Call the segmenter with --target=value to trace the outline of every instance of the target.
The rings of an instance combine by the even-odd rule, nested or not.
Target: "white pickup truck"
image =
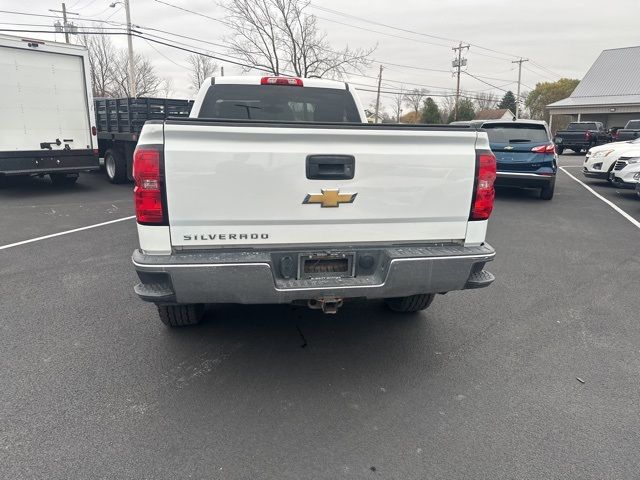
[[[495,277],[483,269],[496,253],[484,240],[493,204],[496,167],[486,133],[473,129],[443,126],[367,124],[361,102],[348,83],[316,79],[275,77],[217,77],[206,81],[197,96],[189,118],[146,122],[134,155],[135,200],[140,248],[132,256],[140,282],[134,289],[141,299],[157,304],[161,320],[170,327],[199,323],[206,304],[225,303],[251,304],[300,303],[334,314],[346,298],[383,298],[394,311],[413,312],[427,308],[437,293],[489,286]]]

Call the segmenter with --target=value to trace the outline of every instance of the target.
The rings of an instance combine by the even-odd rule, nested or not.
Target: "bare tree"
[[[135,82],[137,97],[149,96],[153,96],[157,94],[161,88],[162,80],[156,73],[154,68],[150,60],[140,54],[134,54],[135,76]],[[121,50],[116,56],[114,64],[114,84],[110,94],[115,97],[126,97],[130,96],[128,76],[128,56],[125,50]]]
[[[202,84],[207,78],[212,76],[216,72],[218,68],[215,62],[209,57],[197,54],[191,54],[187,60],[191,68],[190,74],[191,86],[196,92],[199,90]]]
[[[425,88],[419,89],[417,88],[405,93],[404,97],[404,101],[413,111],[415,113],[415,117],[418,118],[420,109],[421,109],[424,100],[428,94],[428,90],[424,89]]]
[[[109,96],[114,84],[114,58],[116,55],[116,50],[109,36],[97,34],[81,34],[77,35],[79,43],[85,46],[88,51],[89,67],[93,93],[93,97],[104,97]],[[101,31],[99,27],[91,29]]]
[[[350,71],[361,71],[371,63],[368,58],[375,48],[365,49],[352,49],[348,46],[340,50],[332,49],[324,32],[320,31],[315,16],[304,11],[310,3],[306,0],[229,0],[221,5],[227,13],[226,22],[235,34],[228,38],[229,49],[251,67],[268,71],[276,75],[291,73],[305,77],[342,77]]]
[[[484,110],[495,109],[499,101],[499,99],[494,93],[490,92],[478,92],[475,96],[474,102],[478,110]]]
[[[173,92],[174,88],[174,83],[172,78],[171,77],[167,77],[163,79],[159,88],[159,93],[165,98],[166,98],[170,97]]]
[[[375,99],[370,102],[369,107],[364,110],[368,119],[372,119],[374,123],[393,123],[394,121],[385,110],[382,97],[378,106],[378,114],[376,118],[375,109],[376,103]]]
[[[455,109],[455,95],[447,96],[441,98],[440,105],[441,119],[443,124],[448,123],[450,118],[453,118],[453,113]]]
[[[400,123],[400,118],[402,115],[402,108],[405,96],[405,90],[404,86],[401,86],[398,92],[392,96],[391,111],[392,115],[396,122],[396,123]]]

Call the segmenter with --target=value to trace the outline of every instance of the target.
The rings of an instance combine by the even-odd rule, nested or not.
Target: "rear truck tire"
[[[104,166],[107,177],[111,183],[120,184],[127,181],[127,169],[126,160],[122,152],[116,149],[109,149],[105,151],[104,160]]]
[[[540,195],[540,199],[545,200],[550,200],[554,197],[555,184],[551,184],[549,185],[541,188]]]
[[[572,149],[576,154],[580,154],[582,150],[581,148],[574,148]]]
[[[77,182],[79,175],[77,174],[53,173],[50,173],[49,176],[53,185],[60,186],[69,186],[74,184]]]
[[[387,307],[395,312],[402,313],[413,313],[427,309],[434,300],[435,294],[418,294],[405,297],[389,298],[385,300]]]
[[[564,147],[560,146],[557,146],[556,149],[558,155],[562,155],[564,151]]]
[[[179,327],[195,325],[200,323],[204,314],[205,306],[202,304],[184,304],[182,305],[157,305],[160,320],[166,325],[170,327]]]

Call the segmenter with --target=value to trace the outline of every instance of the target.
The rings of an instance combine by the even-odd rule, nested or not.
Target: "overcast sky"
[[[307,11],[318,16],[320,27],[326,31],[333,48],[378,46],[372,57],[375,61],[365,74],[376,77],[380,61],[384,65],[383,88],[396,91],[403,82],[408,89],[423,86],[435,94],[455,89],[455,80],[450,72],[454,53],[451,49],[457,40],[473,44],[465,55],[468,60],[467,72],[501,89],[516,91],[517,65],[510,63],[519,56],[532,60],[524,65],[522,79],[524,91],[534,87],[537,82],[555,80],[561,77],[581,78],[603,49],[638,45],[638,0],[616,0],[605,2],[598,0],[368,0],[313,0]],[[155,0],[131,0],[132,23],[212,42],[221,42],[229,32],[218,22],[160,4]],[[133,48],[151,58],[160,75],[173,78],[174,97],[191,97],[186,59],[188,53],[159,45],[152,47],[143,40],[135,38]],[[109,9],[110,0],[67,0],[67,10],[80,13],[81,17],[124,22],[125,14],[121,5]],[[47,0],[16,1],[4,0],[1,9],[49,15],[48,9],[60,9],[60,3]],[[162,0],[222,20],[223,12],[215,0]],[[0,28],[14,28],[17,23],[51,24],[55,19],[0,13]],[[491,90],[502,96],[503,91],[463,74],[461,87],[468,92]],[[315,9],[314,5],[375,22],[445,38],[440,39],[404,32],[365,22],[359,19]],[[222,48],[184,39],[180,41],[206,51],[225,53]],[[351,81],[374,86],[376,82],[374,78],[352,77]],[[225,74],[241,74],[241,70],[226,63]],[[444,71],[438,72],[389,65],[384,62]],[[375,94],[362,93],[365,106],[370,103]],[[52,35],[31,33],[30,37],[54,39]],[[119,46],[126,47],[124,37],[113,38]],[[86,21],[76,21],[80,25],[91,25]],[[59,34],[56,39],[63,42],[63,36]],[[512,55],[497,53],[481,47]],[[19,26],[26,29],[38,27]]]

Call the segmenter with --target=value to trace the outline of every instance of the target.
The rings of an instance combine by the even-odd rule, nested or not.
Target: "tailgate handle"
[[[314,180],[338,180],[343,179],[348,180],[354,178],[355,168],[355,157],[350,155],[309,155],[306,159],[306,178]]]

